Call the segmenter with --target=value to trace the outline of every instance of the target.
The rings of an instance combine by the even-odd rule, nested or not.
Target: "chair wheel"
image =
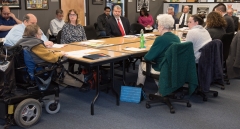
[[[203,101],[207,101],[207,97],[203,97]]]
[[[174,114],[175,112],[175,110],[174,109],[170,109],[170,113]]]
[[[191,103],[189,101],[187,104],[187,107],[191,107]]]
[[[215,97],[219,96],[218,95],[217,91],[216,93],[213,93],[214,98]]]
[[[154,99],[153,95],[149,95],[149,100],[153,100]]]
[[[54,114],[58,112],[59,112],[60,109],[60,105],[59,101],[56,105],[55,102],[55,100],[52,100],[48,102],[47,103],[45,107],[46,112],[50,114]]]
[[[147,103],[146,102],[146,107],[147,109],[151,108],[151,105]]]

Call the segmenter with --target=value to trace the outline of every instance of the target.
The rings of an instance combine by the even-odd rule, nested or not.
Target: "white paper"
[[[155,36],[155,34],[143,34],[144,37]],[[140,36],[142,34],[137,34],[135,35]]]
[[[122,37],[126,38],[136,38],[138,36],[132,35],[126,35]]]
[[[65,46],[65,44],[55,44],[51,47],[54,48],[61,48]]]
[[[105,42],[102,40],[87,40],[90,42]]]
[[[129,48],[125,48],[124,50],[133,51],[142,51],[147,49],[144,48],[140,48],[142,49],[138,48],[130,47]]]
[[[67,52],[66,53],[67,56],[79,58],[85,56],[83,55],[88,55],[89,53],[98,51],[100,50],[94,49],[86,49],[84,50],[73,51]]]

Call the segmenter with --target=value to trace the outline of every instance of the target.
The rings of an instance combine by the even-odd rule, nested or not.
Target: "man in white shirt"
[[[184,12],[179,12],[176,16],[177,19],[180,19],[178,20],[179,22],[179,26],[180,28],[184,27],[188,27],[187,22],[189,18],[191,15],[189,12],[189,6],[184,6],[183,11]]]
[[[50,26],[50,30],[52,35],[57,36],[58,33],[62,28],[65,23],[63,19],[63,10],[61,9],[57,9],[56,12],[56,18],[52,20],[51,19]]]

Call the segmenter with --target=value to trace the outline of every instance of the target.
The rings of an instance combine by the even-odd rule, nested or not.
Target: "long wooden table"
[[[123,61],[123,71],[125,71],[124,62],[124,60],[128,58],[131,55],[127,53],[125,53],[114,51],[110,51],[106,50],[98,49],[100,51],[91,52],[86,54],[91,54],[102,53],[110,56],[110,57],[98,59],[96,60],[92,60],[81,57],[73,57],[70,55],[65,55],[70,59],[71,59],[84,66],[88,67],[92,67],[96,68],[97,74],[97,82],[96,94],[91,103],[91,115],[94,115],[94,104],[97,99],[99,95],[99,66],[110,63],[111,72],[112,84],[112,89],[113,91],[116,95],[116,104],[119,105],[119,95],[114,88],[114,62],[121,61]],[[72,45],[68,45],[62,48],[52,48],[53,50],[58,51],[63,51],[67,52],[74,51],[90,49],[92,49],[92,48],[81,46]],[[123,81],[125,77],[125,74],[123,74]]]

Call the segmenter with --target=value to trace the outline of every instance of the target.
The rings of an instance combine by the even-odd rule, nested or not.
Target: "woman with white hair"
[[[144,57],[144,60],[147,61],[151,61],[157,63],[153,65],[152,64],[151,73],[154,74],[160,74],[160,70],[158,67],[161,62],[162,62],[164,55],[165,51],[174,43],[180,43],[180,41],[179,37],[172,33],[171,30],[174,24],[174,20],[172,16],[172,15],[165,14],[161,14],[157,16],[158,25],[158,29],[160,36],[156,38],[152,46],[148,52]],[[141,73],[144,71],[146,71],[146,65],[143,61],[141,64],[140,62],[138,74],[137,85],[144,84],[145,80],[146,77]],[[158,81],[154,81],[156,82],[157,85],[158,83]]]

